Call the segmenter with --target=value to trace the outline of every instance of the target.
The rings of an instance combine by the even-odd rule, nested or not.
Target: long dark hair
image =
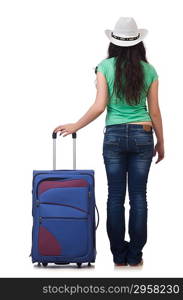
[[[109,44],[108,50],[108,54],[107,58],[117,57],[116,58],[115,78],[114,82],[113,91],[118,99],[123,95],[126,101],[130,105],[137,105],[140,101],[142,91],[145,91],[144,77],[143,68],[140,62],[141,60],[148,63],[146,56],[146,51],[143,42],[141,42],[133,46],[126,47],[118,46],[112,43]],[[97,66],[95,69],[95,73],[97,73]]]

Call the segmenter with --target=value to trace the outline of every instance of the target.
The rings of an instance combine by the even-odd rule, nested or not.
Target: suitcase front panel
[[[82,176],[78,174],[59,174],[56,171],[55,174],[42,175],[36,174],[33,186],[33,215],[34,219],[33,234],[33,239],[32,258],[33,262],[37,261],[52,262],[66,262],[93,261],[95,258],[95,249],[93,248],[95,245],[95,220],[93,215],[95,199],[93,197],[94,193],[93,178],[91,181],[91,176],[84,174]]]
[[[78,179],[60,179],[55,180],[45,180],[41,181],[37,188],[37,206],[39,214],[38,251],[40,256],[56,256],[69,258],[86,256],[88,252],[88,246],[89,224],[88,226],[89,210],[88,198],[89,192],[89,185],[86,180]]]

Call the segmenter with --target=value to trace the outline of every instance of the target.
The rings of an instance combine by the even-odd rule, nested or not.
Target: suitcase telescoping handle
[[[56,170],[56,146],[57,132],[53,132],[52,134],[53,142],[53,170]],[[73,134],[72,132],[73,146],[73,169],[76,170],[76,138],[77,136],[75,131]]]

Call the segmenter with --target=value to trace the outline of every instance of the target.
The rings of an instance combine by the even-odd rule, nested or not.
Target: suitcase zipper
[[[87,214],[90,214],[88,212],[82,209],[71,205],[58,203],[52,202],[45,202],[47,201],[42,202],[36,201],[40,203],[37,203],[37,207],[38,206],[41,204],[56,205],[61,206],[70,207],[83,212]]]
[[[41,216],[43,217],[39,217],[39,224],[42,224],[42,220],[45,219],[63,219],[78,220],[86,220],[89,218],[85,217],[45,217]]]

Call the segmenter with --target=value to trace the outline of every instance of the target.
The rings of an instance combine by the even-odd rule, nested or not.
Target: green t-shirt
[[[107,112],[105,120],[105,126],[115,124],[135,122],[146,121],[152,121],[146,105],[147,93],[150,86],[154,80],[158,79],[158,75],[155,69],[152,65],[141,60],[141,63],[143,67],[144,73],[144,77],[145,87],[147,92],[142,91],[139,105],[130,105],[125,101],[124,97],[119,99],[115,97],[115,92],[112,97],[115,74],[115,57],[111,57],[113,58],[108,58],[104,59],[99,63],[96,70],[102,72],[106,79],[108,85],[108,89],[109,99],[107,106]],[[117,99],[117,103],[116,100]]]

